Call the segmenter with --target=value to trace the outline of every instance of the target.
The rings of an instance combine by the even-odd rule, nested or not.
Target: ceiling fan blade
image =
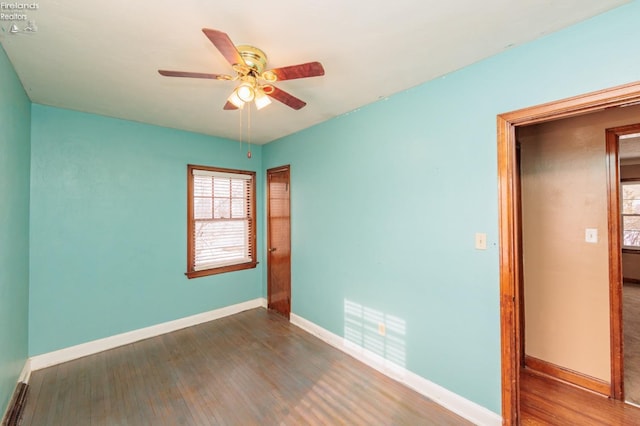
[[[162,70],[158,70],[159,74],[164,76],[175,77],[180,77],[197,78],[206,79],[229,80],[233,78],[227,75],[215,74],[204,73],[188,72],[180,71]]]
[[[204,33],[231,65],[239,64],[246,65],[243,59],[235,46],[227,34],[218,30],[203,28],[202,30]]]
[[[228,101],[227,101],[224,106],[223,109],[226,110],[236,110],[239,108],[232,103]]]
[[[305,102],[282,90],[274,86],[269,86],[274,88],[272,91],[265,91],[266,94],[271,97],[296,110],[298,110],[306,106],[306,102]]]
[[[269,71],[276,75],[278,81],[295,79],[319,76],[321,76],[325,74],[324,68],[320,62],[310,62],[302,64],[296,65],[273,69]]]

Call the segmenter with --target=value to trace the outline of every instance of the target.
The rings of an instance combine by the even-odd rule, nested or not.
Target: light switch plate
[[[487,248],[487,238],[486,233],[476,233],[475,236],[475,248],[479,250],[486,250]]]
[[[585,231],[585,242],[590,243],[597,243],[598,241],[598,232],[597,228],[587,228]]]

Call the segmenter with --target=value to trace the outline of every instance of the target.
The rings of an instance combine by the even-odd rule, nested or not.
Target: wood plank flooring
[[[640,405],[640,284],[624,283],[623,290],[623,319],[624,347],[623,351],[624,359],[624,391],[625,399],[634,403]]]
[[[426,398],[361,363],[294,326],[278,315],[259,308],[38,371],[32,374],[22,425],[276,425],[467,425],[471,424]]]
[[[616,400],[612,400],[597,394],[571,386],[538,374],[523,370],[520,375],[520,403],[521,425],[584,425],[613,426],[640,425],[640,409]]]

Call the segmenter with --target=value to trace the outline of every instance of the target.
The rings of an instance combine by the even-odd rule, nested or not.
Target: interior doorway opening
[[[617,247],[620,263],[623,341],[623,397],[626,402],[640,407],[640,122],[632,125],[607,129],[607,138],[608,148],[617,159],[618,168],[611,178],[617,185],[615,189],[618,196],[617,221],[613,224],[619,236]]]
[[[609,249],[608,174],[605,134],[607,128],[620,123],[626,123],[640,115],[640,107],[611,109],[517,128],[516,136],[520,147],[519,180],[519,205],[521,260],[521,309],[524,368],[582,387],[606,396],[612,396],[611,387],[610,299]]]
[[[500,243],[501,340],[502,352],[502,413],[505,424],[518,424],[520,412],[520,375],[524,362],[523,309],[522,305],[524,296],[521,289],[522,263],[521,218],[519,214],[519,178],[516,130],[520,127],[604,110],[608,108],[630,105],[640,102],[640,82],[614,88],[538,106],[516,111],[498,116],[498,152]],[[612,321],[610,337],[610,344],[612,355],[612,370],[614,365],[622,366],[621,354],[622,344],[621,327],[615,328]],[[622,396],[622,383],[618,383],[615,378],[622,372],[611,371],[611,394],[615,397]],[[610,267],[610,274],[620,273]],[[610,280],[621,279],[611,275]],[[609,166],[613,159],[608,155]],[[619,360],[615,362],[616,350]]]

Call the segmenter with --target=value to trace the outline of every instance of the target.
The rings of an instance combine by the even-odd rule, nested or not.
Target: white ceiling
[[[295,111],[277,102],[251,116],[251,137],[253,143],[266,143],[358,108],[541,36],[628,2],[624,0],[410,0],[377,1],[347,0],[274,0],[270,1],[154,0],[51,0],[38,2],[38,10],[23,12],[37,24],[37,33],[8,33],[11,21],[0,21],[0,39],[28,94],[33,102],[234,139],[239,139],[239,111],[223,111],[222,107],[234,86],[234,82],[162,77],[156,69],[231,74],[230,66],[202,32],[201,28],[213,28],[227,33],[235,44],[250,44],[264,50],[269,58],[268,69],[319,60],[326,70],[326,76],[279,82],[277,86],[309,103],[305,108]],[[18,27],[23,28],[25,23],[17,20]]]

